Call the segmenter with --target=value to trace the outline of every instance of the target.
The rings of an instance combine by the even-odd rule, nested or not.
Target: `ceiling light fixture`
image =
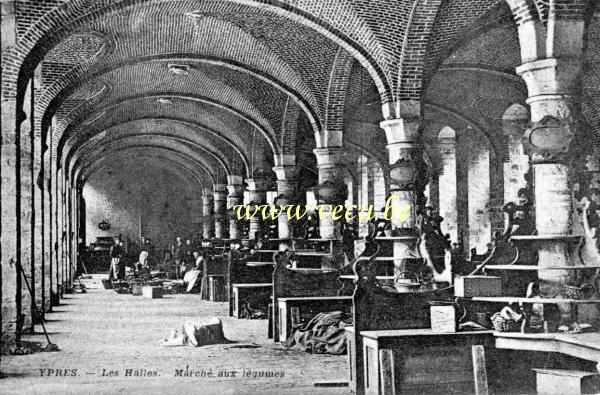
[[[189,73],[190,66],[185,64],[180,64],[168,63],[168,68],[170,72],[176,75],[188,75]]]

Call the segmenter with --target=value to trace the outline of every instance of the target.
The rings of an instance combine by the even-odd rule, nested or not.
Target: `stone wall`
[[[185,237],[193,235],[194,229],[193,220],[198,214],[190,212],[193,205],[189,202],[199,197],[193,195],[192,182],[163,169],[119,163],[115,163],[94,174],[84,187],[83,193],[86,203],[86,244],[93,242],[98,236],[110,236],[122,234],[137,242],[139,237],[140,205],[141,209],[142,234],[151,238],[156,246],[160,248],[170,245],[179,234]],[[101,231],[97,224],[104,220],[111,225],[109,231]]]

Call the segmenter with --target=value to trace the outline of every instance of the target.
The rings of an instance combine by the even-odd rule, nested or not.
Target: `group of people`
[[[181,237],[177,237],[176,242],[171,248],[171,254],[174,259],[175,268],[174,268],[177,279],[184,278],[186,273],[192,270],[197,270],[202,271],[205,263],[205,255],[202,246],[200,242],[193,243],[191,239],[187,239],[185,243],[183,242]]]
[[[184,243],[181,237],[177,237],[176,242],[170,248],[165,250],[163,261],[161,262],[154,246],[148,238],[142,236],[140,245],[130,245],[128,250],[125,245],[121,235],[114,237],[114,243],[111,247],[110,252],[110,259],[109,280],[120,280],[125,278],[125,271],[126,266],[132,266],[132,270],[140,272],[145,271],[149,272],[153,268],[158,269],[162,269],[175,279],[183,279],[186,273],[194,269],[201,271],[204,269],[205,259],[205,254],[200,240],[193,241],[189,239]]]

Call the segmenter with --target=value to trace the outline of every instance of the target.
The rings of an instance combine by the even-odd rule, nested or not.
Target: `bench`
[[[272,291],[272,283],[248,283],[246,284],[232,284],[233,295],[232,300],[232,315],[236,318],[243,318],[242,314],[243,310],[243,304],[252,309],[267,311],[269,301]]]
[[[274,256],[275,266],[272,277],[273,285],[273,304],[270,331],[273,335],[274,341],[285,341],[290,334],[292,326],[290,313],[292,308],[299,313],[304,312],[303,318],[310,320],[316,313],[335,311],[343,307],[349,310],[351,306],[351,300],[347,298],[343,299],[335,299],[339,296],[351,296],[354,287],[348,285],[348,282],[340,279],[341,275],[346,272],[350,273],[350,266],[340,269],[323,270],[319,269],[293,269],[288,267],[296,253],[282,252]],[[279,301],[284,298],[289,301],[280,305]],[[280,316],[281,308],[285,309],[284,313]]]
[[[494,346],[493,331],[444,333],[434,332],[430,329],[404,329],[394,330],[361,331],[363,349],[357,351],[362,353],[364,361],[363,373],[365,378],[364,392],[368,394],[427,393],[466,393],[487,394],[487,378],[484,349]],[[352,328],[345,328],[349,334],[355,334]]]
[[[412,292],[400,293],[378,280],[376,274],[377,265],[375,259],[377,254],[373,254],[368,260],[358,260],[353,267],[357,277],[353,298],[353,314],[354,330],[348,332],[348,360],[350,375],[350,389],[359,394],[363,394],[365,390],[365,384],[363,352],[363,332],[368,331],[407,329],[422,329],[430,327],[430,310],[429,301],[451,301],[454,297],[453,287],[451,287],[421,292]]]
[[[229,302],[229,316],[239,316],[233,311],[238,311],[239,305],[235,305],[233,284],[271,284],[272,280],[273,264],[268,262],[261,262],[257,265],[252,254],[244,254],[242,251],[236,251],[229,256],[226,274],[227,294]],[[253,292],[250,287],[248,292]],[[255,262],[249,265],[248,262]],[[268,306],[268,298],[267,303]]]

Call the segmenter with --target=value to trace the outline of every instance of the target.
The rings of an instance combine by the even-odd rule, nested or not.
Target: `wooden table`
[[[572,334],[550,333],[539,333],[531,334],[516,332],[494,332],[496,348],[503,349],[510,349],[536,351],[559,353],[595,362],[600,365],[600,333],[586,333]],[[600,371],[600,366],[597,366],[598,373]]]
[[[240,319],[241,307],[241,302],[247,302],[251,308],[256,309],[263,308],[266,313],[272,290],[272,283],[247,283],[245,284],[232,284],[233,294],[233,316]]]
[[[277,299],[278,303],[279,317],[278,333],[280,341],[285,341],[292,332],[294,321],[298,321],[303,309],[312,313],[316,313],[336,311],[350,311],[352,307],[352,296],[317,296],[315,297],[286,297]]]
[[[487,375],[485,367],[484,347],[495,347],[493,331],[483,331],[444,333],[433,332],[429,329],[403,329],[393,330],[362,331],[364,366],[365,394],[426,393],[476,393],[487,394]]]

